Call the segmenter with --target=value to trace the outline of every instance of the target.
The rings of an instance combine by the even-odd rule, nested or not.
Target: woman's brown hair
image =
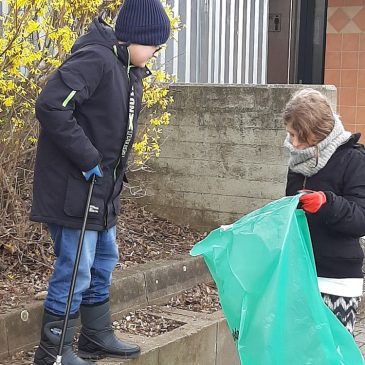
[[[311,135],[314,139],[313,143],[317,144],[328,136],[333,129],[335,121],[334,120],[334,115],[329,102],[327,98],[322,94],[320,92],[310,88],[306,88],[296,92],[286,106],[283,115],[285,125],[290,125],[298,134],[298,138],[303,142],[308,142]]]

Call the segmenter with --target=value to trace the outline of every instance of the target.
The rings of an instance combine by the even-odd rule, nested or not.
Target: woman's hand
[[[315,213],[326,203],[327,199],[325,193],[322,191],[315,191],[317,192],[312,192],[306,193],[300,197],[301,208],[306,212],[309,213]]]

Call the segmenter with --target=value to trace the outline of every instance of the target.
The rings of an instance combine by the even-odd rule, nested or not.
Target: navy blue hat
[[[160,0],[125,0],[123,5],[121,8],[116,21],[115,29],[115,33],[118,40],[143,45],[162,45],[168,40],[170,33],[170,21]]]

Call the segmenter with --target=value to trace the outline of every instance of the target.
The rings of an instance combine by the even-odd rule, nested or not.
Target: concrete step
[[[137,265],[119,272],[114,273],[111,291],[111,306],[114,319],[130,311],[158,303],[162,303],[172,296],[203,282],[210,282],[212,279],[202,257],[194,258],[184,255],[172,260],[150,262],[146,264]],[[43,302],[32,301],[22,307],[6,314],[0,315],[0,361],[22,350],[31,350],[39,341]]]
[[[182,323],[181,326],[168,333],[153,338],[116,332],[119,337],[127,341],[138,343],[142,349],[142,354],[138,359],[126,361],[110,358],[98,361],[100,365],[116,364],[145,365],[178,365],[182,364],[207,365],[240,364],[232,337],[221,311],[211,314],[207,314],[162,307],[162,312],[150,313],[155,316],[163,316]],[[211,277],[202,258],[194,258],[183,256],[174,260],[154,262],[133,267],[116,273],[111,291],[113,319],[118,320],[123,315],[130,311],[146,307],[153,304],[164,304],[172,296],[203,282],[211,282]],[[39,342],[40,318],[42,311],[42,303],[34,302],[24,307],[0,317],[0,361],[21,350],[30,350]],[[361,330],[356,336],[358,341],[363,334],[364,319],[359,325]],[[6,365],[14,364],[5,360]]]

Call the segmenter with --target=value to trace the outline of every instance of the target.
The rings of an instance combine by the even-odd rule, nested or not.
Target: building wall
[[[144,171],[128,177],[131,186],[144,187],[147,193],[145,197],[137,200],[159,215],[181,224],[188,224],[202,231],[209,230],[222,224],[230,224],[240,217],[260,207],[273,200],[284,196],[288,157],[282,146],[286,134],[283,126],[282,113],[285,105],[293,93],[303,86],[297,85],[207,85],[175,85],[170,88],[175,101],[171,108],[172,117],[170,125],[163,128],[163,132],[160,157],[151,161],[151,172]],[[336,103],[336,92],[334,87],[316,86],[330,98],[334,108]]]
[[[351,132],[362,132],[362,142],[365,143],[365,0],[329,0],[327,31],[326,60],[325,69],[325,83],[335,85],[338,90],[338,111],[342,117],[345,125]]]
[[[268,45],[268,62],[267,83],[272,84],[284,84],[289,83],[288,60],[289,62],[289,41],[290,29],[291,5],[291,1],[274,0],[270,0],[269,5],[269,22]],[[271,26],[271,18],[276,16],[280,17],[280,24],[278,24],[278,30]]]

